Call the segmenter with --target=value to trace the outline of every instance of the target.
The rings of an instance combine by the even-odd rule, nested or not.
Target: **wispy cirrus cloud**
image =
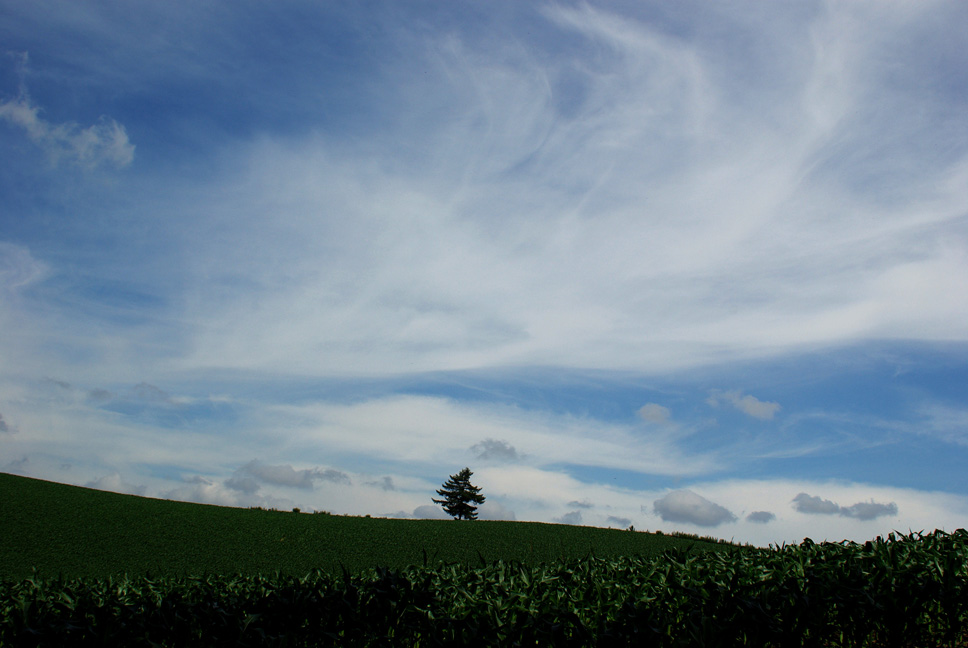
[[[583,45],[559,62],[451,39],[419,53],[446,92],[432,98],[410,96],[414,133],[433,132],[433,155],[418,155],[404,168],[394,164],[395,146],[335,154],[324,136],[299,141],[261,140],[240,152],[248,161],[243,174],[220,176],[219,204],[202,206],[213,224],[226,220],[223,239],[193,236],[200,272],[217,279],[235,277],[251,287],[244,295],[223,291],[223,282],[197,283],[190,316],[204,331],[189,362],[255,368],[357,367],[361,372],[410,367],[436,369],[523,363],[558,363],[585,366],[666,368],[907,330],[915,319],[937,335],[966,319],[952,300],[928,300],[917,312],[907,307],[920,285],[957,287],[963,262],[936,227],[957,217],[967,198],[955,187],[963,172],[957,164],[940,170],[939,189],[905,197],[885,212],[862,181],[832,189],[817,160],[833,155],[843,136],[841,116],[874,100],[862,88],[872,80],[834,57],[806,55],[839,47],[861,69],[875,64],[864,48],[882,44],[849,45],[833,15],[817,21],[812,30],[790,34],[805,58],[770,105],[746,106],[729,91],[734,80],[704,48],[590,6],[546,11],[581,36]],[[554,104],[555,82],[566,76],[584,90],[566,115]],[[456,117],[443,124],[420,122],[442,100]],[[399,81],[384,92],[402,92],[413,71],[401,68]],[[290,215],[284,224],[263,221],[265,209]],[[317,220],[321,202],[346,218]],[[765,418],[769,406],[749,402],[742,406]],[[280,355],[274,339],[302,352]],[[592,64],[582,57],[588,50],[605,52]],[[272,249],[289,249],[285,264]],[[697,96],[710,104],[696,113]],[[522,106],[513,117],[502,106]],[[684,150],[696,155],[676,164]],[[514,217],[525,204],[528,217]]]
[[[53,123],[43,118],[41,108],[33,103],[21,78],[20,94],[15,98],[0,102],[0,119],[23,130],[30,140],[45,152],[54,164],[63,160],[87,168],[94,168],[105,164],[120,168],[127,166],[133,161],[135,148],[129,139],[125,128],[112,118],[102,116],[95,124],[85,127],[70,122]],[[21,76],[28,58],[26,53],[21,56]]]
[[[964,446],[968,444],[968,408],[935,402],[928,402],[920,405],[919,414],[921,419],[911,427],[919,433],[932,435],[947,442]]]
[[[51,272],[48,266],[34,257],[29,250],[23,246],[0,240],[0,291],[7,296],[41,280]]]

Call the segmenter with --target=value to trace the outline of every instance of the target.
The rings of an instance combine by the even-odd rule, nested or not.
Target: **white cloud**
[[[271,407],[265,415],[287,423],[300,444],[308,448],[326,448],[333,453],[363,455],[376,459],[466,466],[468,459],[479,454],[479,439],[501,439],[515,450],[519,461],[534,465],[561,463],[579,463],[605,468],[619,468],[657,474],[698,474],[718,465],[713,456],[700,454],[687,457],[677,448],[674,436],[640,435],[634,427],[538,411],[530,411],[504,405],[466,403],[446,398],[422,396],[388,396],[350,404],[322,403],[300,406]]]
[[[571,511],[559,517],[553,518],[555,522],[568,525],[582,525],[582,512],[577,510],[575,511]]]
[[[53,273],[47,265],[36,258],[27,247],[0,240],[0,325],[5,333],[0,338],[0,364],[10,367],[35,367],[42,362],[38,352],[45,352],[50,347],[50,332],[56,335],[56,331],[50,331],[46,316],[50,311],[37,301],[33,290]]]
[[[587,88],[584,112],[569,119],[556,111],[547,84],[576,59],[560,63],[447,43],[427,70],[456,97],[453,123],[421,123],[423,97],[414,97],[415,132],[435,132],[433,154],[395,165],[396,147],[335,152],[322,136],[298,141],[263,139],[225,154],[246,159],[244,171],[219,177],[208,202],[202,190],[186,192],[207,219],[185,231],[194,273],[216,280],[192,282],[188,317],[198,324],[188,364],[306,372],[371,372],[533,364],[664,370],[717,360],[777,353],[811,344],[836,343],[871,335],[966,336],[958,300],[920,298],[916,286],[933,285],[955,295],[968,262],[937,228],[968,208],[968,194],[946,183],[963,171],[939,168],[938,183],[883,209],[860,184],[832,187],[816,166],[835,144],[842,114],[870,97],[855,87],[873,82],[862,71],[875,62],[860,51],[877,43],[847,46],[844,59],[826,55],[845,44],[837,23],[821,21],[793,38],[807,56],[769,106],[746,105],[729,91],[734,80],[698,45],[660,35],[647,25],[589,8],[550,12],[613,52],[580,80]],[[751,396],[738,406],[765,419],[778,410]],[[225,290],[231,277],[251,287],[242,294]],[[514,119],[502,107],[527,105],[528,110]],[[716,104],[710,109],[687,109],[701,100]],[[487,125],[487,146],[481,143],[480,123]],[[676,139],[656,137],[671,127]],[[286,216],[267,222],[267,212]]]
[[[185,479],[183,483],[164,491],[160,494],[162,498],[183,501],[233,507],[263,505],[264,502],[256,498],[248,498],[251,492],[240,491],[200,476]],[[278,508],[288,508],[284,506]]]
[[[861,541],[896,530],[901,532],[940,529],[951,531],[963,527],[968,510],[968,498],[962,495],[862,483],[773,479],[758,480],[731,479],[696,483],[690,486],[691,490],[704,493],[715,493],[716,503],[730,511],[773,512],[775,516],[768,524],[743,518],[714,527],[717,536],[763,546],[770,544],[797,543],[808,537],[816,541],[840,541],[846,539]],[[897,515],[880,515],[874,518],[864,518],[836,513],[830,514],[802,513],[790,504],[799,493],[824,492],[832,501],[871,502],[889,502],[897,507]],[[680,523],[672,527],[696,533],[707,533],[709,528],[687,523]],[[637,516],[632,515],[636,528],[656,528],[653,523],[638,524]],[[821,507],[825,498],[817,498]]]
[[[49,274],[48,267],[33,257],[27,248],[0,240],[0,293],[6,297],[23,288],[39,281]]]
[[[863,151],[893,132],[899,122],[874,111],[869,129],[845,133],[845,121],[906,90],[882,87],[892,34],[920,13],[897,8],[827,8],[804,19],[777,11],[715,12],[718,30],[751,44],[749,50],[672,34],[653,23],[589,6],[544,8],[551,28],[563,30],[573,44],[552,56],[448,34],[401,42],[414,57],[400,57],[381,94],[407,107],[386,136],[355,149],[320,127],[297,137],[266,135],[231,144],[215,156],[213,172],[138,196],[145,219],[169,223],[185,276],[168,314],[179,344],[165,359],[186,369],[218,367],[305,374],[372,373],[531,364],[665,370],[868,337],[965,338],[968,317],[959,301],[938,297],[958,293],[968,268],[962,238],[945,235],[968,206],[964,161],[934,162],[932,183],[902,183],[908,191],[885,207],[852,168],[839,175],[825,171],[846,147]],[[123,163],[130,145],[111,121],[85,129],[49,124],[25,95],[3,104],[5,117],[42,141],[52,141],[78,159],[104,157]],[[581,90],[567,111],[556,94],[564,79]],[[95,349],[103,329],[93,325],[79,334]],[[406,143],[423,141],[419,156]],[[441,101],[451,118],[440,123]],[[916,147],[897,155],[914,160]]]
[[[746,520],[750,522],[760,523],[765,524],[771,522],[776,519],[776,515],[774,513],[767,511],[755,511],[746,516]]]
[[[106,491],[143,496],[146,492],[146,486],[132,484],[126,481],[117,473],[112,473],[86,483],[85,487]]]
[[[823,499],[817,496],[811,496],[804,492],[800,492],[793,500],[794,508],[800,513],[827,515],[837,515],[854,518],[861,520],[872,520],[879,517],[895,517],[898,513],[898,507],[895,502],[885,503],[877,503],[872,499],[868,502],[859,502],[847,507],[841,506],[829,500]]]
[[[516,516],[513,510],[512,510],[500,502],[496,501],[492,498],[488,498],[478,509],[478,519],[485,520],[501,520],[512,521],[516,520]]]
[[[764,420],[771,420],[781,408],[777,402],[764,402],[751,395],[745,394],[738,390],[727,391],[713,390],[706,402],[711,406],[717,407],[722,399],[727,402],[736,409],[752,417]]]
[[[840,506],[832,501],[821,498],[817,496],[812,496],[802,492],[793,499],[794,506],[798,512],[811,514],[832,515],[840,512]]]
[[[665,448],[674,465],[659,468],[674,476],[675,438],[642,449],[643,459],[630,456],[626,436],[642,432],[633,422],[628,428],[500,406],[472,405],[442,398],[393,396],[355,403],[249,409],[244,426],[232,422],[236,443],[226,448],[223,434],[196,429],[189,432],[135,424],[90,403],[83,387],[66,388],[47,380],[40,415],[30,409],[27,394],[7,391],[3,414],[17,423],[20,434],[4,436],[4,455],[23,458],[15,471],[43,478],[87,484],[111,474],[138,475],[139,464],[178,466],[172,478],[139,476],[136,482],[145,494],[228,505],[325,510],[341,513],[381,515],[388,511],[433,511],[430,499],[445,477],[473,457],[470,448],[478,438],[507,439],[527,451],[524,461],[473,466],[475,482],[487,497],[480,518],[555,521],[565,512],[580,511],[585,525],[614,526],[618,517],[641,530],[658,528],[699,532],[712,528],[721,536],[760,544],[814,538],[865,538],[892,530],[957,525],[957,510],[968,514],[965,498],[878,486],[765,480],[704,481],[700,469],[686,482],[693,495],[615,486],[608,477],[608,466],[645,473],[667,461],[647,448]],[[606,483],[578,479],[559,466],[584,461]],[[804,515],[814,500],[834,506],[833,515]],[[361,456],[374,463],[369,475],[349,458]],[[756,512],[774,512],[775,519],[764,525]],[[278,429],[292,430],[280,448]],[[192,457],[186,457],[177,449],[191,444]],[[184,474],[199,476],[195,481],[181,481]],[[392,479],[394,490],[385,490],[386,478]],[[253,453],[264,458],[252,463]],[[858,503],[843,507],[835,502]],[[822,492],[822,498],[805,494]]]
[[[348,475],[340,471],[331,468],[323,470],[316,468],[295,470],[291,465],[274,465],[266,464],[258,460],[253,460],[236,470],[231,480],[225,482],[228,487],[250,494],[256,492],[262,483],[308,490],[313,490],[315,481],[325,481],[347,485],[352,483]]]
[[[737,520],[735,515],[725,508],[689,490],[677,490],[669,493],[663,497],[654,501],[653,506],[656,513],[663,520],[669,522],[682,522],[704,527],[713,527]]]
[[[518,459],[518,455],[514,447],[506,441],[488,438],[472,446],[471,450],[476,454],[479,459],[486,460],[513,461]]]
[[[238,474],[225,481],[225,486],[230,489],[248,495],[252,495],[259,491],[261,485],[258,479],[253,476],[244,474]]]
[[[639,408],[638,413],[639,417],[648,422],[663,424],[668,422],[671,418],[671,413],[669,409],[655,403],[649,403]]]
[[[896,503],[892,502],[886,504],[882,503],[877,503],[872,500],[869,502],[859,502],[847,507],[843,507],[840,512],[841,515],[856,518],[862,520],[872,520],[879,517],[886,516],[893,517],[898,514],[898,507]]]
[[[923,419],[913,426],[913,431],[917,433],[932,435],[944,441],[964,446],[968,444],[968,409],[941,403],[926,403],[921,406],[918,413]]]
[[[125,128],[114,120],[103,116],[96,124],[84,128],[72,123],[52,124],[41,117],[39,108],[31,104],[29,97],[23,95],[15,99],[0,103],[0,118],[15,126],[22,128],[33,142],[46,152],[54,163],[65,160],[83,167],[92,168],[105,164],[121,168],[127,166],[133,161],[135,148],[129,141]]]
[[[420,519],[450,519],[450,516],[438,506],[426,504],[427,505],[420,505],[413,510],[413,517]]]
[[[608,516],[605,521],[607,526],[616,526],[620,528],[628,528],[631,524],[631,519],[623,517],[613,516]]]

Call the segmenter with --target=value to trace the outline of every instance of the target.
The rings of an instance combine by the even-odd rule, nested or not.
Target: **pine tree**
[[[458,520],[463,519],[473,520],[477,518],[476,506],[485,502],[485,496],[479,494],[481,489],[472,485],[470,479],[472,472],[468,467],[455,475],[451,475],[448,479],[436,493],[444,499],[431,498],[434,503],[441,504],[444,511]]]

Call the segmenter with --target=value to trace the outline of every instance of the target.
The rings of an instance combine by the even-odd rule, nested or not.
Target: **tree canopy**
[[[470,479],[473,473],[470,469],[465,467],[464,469],[449,478],[436,492],[442,499],[431,498],[433,502],[442,505],[443,510],[456,519],[462,519],[473,520],[477,518],[477,506],[485,501],[485,496],[480,494],[480,488],[471,484]]]

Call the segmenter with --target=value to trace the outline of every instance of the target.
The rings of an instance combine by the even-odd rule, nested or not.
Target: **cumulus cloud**
[[[626,517],[614,516],[611,515],[606,518],[606,524],[610,526],[617,526],[623,528],[628,528],[631,524],[631,519]]]
[[[566,505],[572,508],[587,509],[595,508],[592,502],[585,500],[580,501],[576,500],[571,501]]]
[[[412,516],[419,519],[450,519],[450,517],[441,507],[428,504],[416,507],[413,511]]]
[[[22,129],[30,140],[45,152],[55,164],[62,159],[83,167],[92,168],[106,164],[119,168],[127,166],[133,161],[135,146],[130,142],[124,127],[113,119],[103,116],[95,123],[85,128],[73,123],[51,123],[42,117],[40,108],[32,104],[23,84],[18,98],[0,102],[0,119]],[[23,60],[26,64],[26,54]]]
[[[795,496],[793,500],[794,508],[800,512],[810,514],[817,514],[828,515],[840,513],[840,506],[832,501],[809,495],[806,493],[802,492]]]
[[[666,423],[671,419],[671,413],[669,409],[661,405],[654,403],[648,403],[640,408],[637,413],[639,417],[648,422],[661,424]]]
[[[573,525],[580,525],[582,522],[582,515],[581,511],[571,511],[563,515],[554,519],[554,521],[562,524]]]
[[[653,506],[655,512],[663,521],[688,523],[706,527],[714,527],[737,519],[729,510],[704,498],[689,490],[677,490],[669,493],[664,497],[654,501]]]
[[[516,516],[513,510],[509,508],[502,503],[491,498],[490,498],[478,508],[478,517],[482,520],[497,520],[512,521],[516,520]]]
[[[0,433],[6,434],[10,434],[16,431],[12,426],[5,421],[2,414],[0,414]]]
[[[896,503],[877,503],[872,500],[868,502],[859,502],[850,506],[843,507],[832,501],[824,499],[801,492],[792,501],[795,509],[799,512],[809,514],[832,515],[838,515],[866,521],[885,516],[892,516],[898,514],[898,507]]]
[[[123,480],[119,473],[113,473],[85,483],[85,487],[106,491],[143,496],[146,491],[146,486],[132,484]]]
[[[232,477],[224,483],[228,487],[249,494],[256,492],[262,484],[267,484],[309,490],[313,489],[315,481],[320,480],[336,483],[347,484],[351,483],[349,476],[342,472],[334,469],[321,470],[317,468],[296,470],[290,465],[271,465],[263,463],[258,460],[254,460],[237,469]]]
[[[518,459],[518,454],[515,448],[506,441],[489,438],[476,444],[471,448],[478,458],[484,460],[513,461]]]
[[[862,520],[870,520],[884,516],[895,516],[898,512],[898,507],[896,503],[892,502],[885,504],[881,503],[877,503],[872,500],[869,502],[860,502],[841,509],[840,514],[846,517],[850,517]]]
[[[244,495],[251,495],[254,490],[233,489],[226,484],[222,484],[198,475],[182,479],[183,484],[161,493],[161,497],[168,499],[226,506],[250,505],[256,503],[252,500],[239,496],[240,491]]]
[[[781,407],[778,403],[762,401],[751,395],[745,395],[739,390],[724,391],[720,390],[714,390],[706,401],[710,406],[717,407],[724,401],[740,411],[752,417],[763,420],[772,420]]]
[[[230,489],[246,494],[253,494],[258,491],[261,486],[260,482],[256,478],[249,476],[237,471],[235,475],[225,481],[225,486]]]
[[[776,515],[774,513],[767,511],[755,511],[746,516],[746,520],[750,522],[759,523],[768,523],[776,519]]]

